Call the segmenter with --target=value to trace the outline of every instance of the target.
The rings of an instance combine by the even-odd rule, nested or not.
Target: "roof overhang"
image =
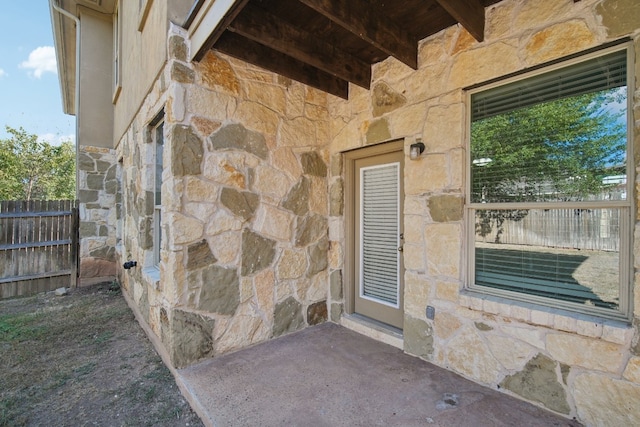
[[[371,65],[392,56],[413,69],[418,68],[418,41],[458,23],[477,41],[484,40],[485,8],[501,0],[405,0],[398,2],[378,0],[196,0],[184,26],[188,29],[191,42],[191,60],[199,61],[209,49],[213,49],[341,97],[347,98],[349,82],[369,89],[371,77]]]

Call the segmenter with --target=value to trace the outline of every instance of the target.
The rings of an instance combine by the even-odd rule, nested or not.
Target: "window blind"
[[[491,89],[472,95],[471,103],[472,109],[472,121],[478,120],[521,108],[552,100],[626,86],[627,82],[626,49],[624,49],[604,56],[582,62],[569,66]]]
[[[395,163],[377,167],[365,168],[361,169],[361,231],[362,235],[361,262],[361,295],[373,299],[394,305],[398,305],[398,253],[397,249],[399,228],[399,165]]]

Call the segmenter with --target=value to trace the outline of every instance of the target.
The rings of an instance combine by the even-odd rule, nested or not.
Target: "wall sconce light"
[[[411,144],[410,147],[410,159],[413,160],[417,160],[424,151],[425,149],[425,145],[420,138],[418,138],[415,143]]]

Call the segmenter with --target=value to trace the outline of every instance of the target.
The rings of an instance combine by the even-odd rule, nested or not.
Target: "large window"
[[[614,318],[628,319],[630,311],[630,252],[632,188],[629,117],[630,94],[628,64],[629,46],[625,44],[594,52],[502,81],[470,90],[470,138],[467,212],[469,249],[469,288],[475,291]]]

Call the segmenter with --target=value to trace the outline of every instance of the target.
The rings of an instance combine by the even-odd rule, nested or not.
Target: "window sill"
[[[147,282],[156,290],[160,290],[160,271],[158,267],[155,266],[151,267],[147,267],[142,269],[142,275],[143,279]]]
[[[619,345],[630,345],[635,329],[626,322],[620,320],[606,319],[591,315],[577,313],[559,309],[541,306],[534,304],[486,294],[467,289],[461,292],[459,300],[460,305],[469,309],[503,317],[532,325],[599,339]]]

